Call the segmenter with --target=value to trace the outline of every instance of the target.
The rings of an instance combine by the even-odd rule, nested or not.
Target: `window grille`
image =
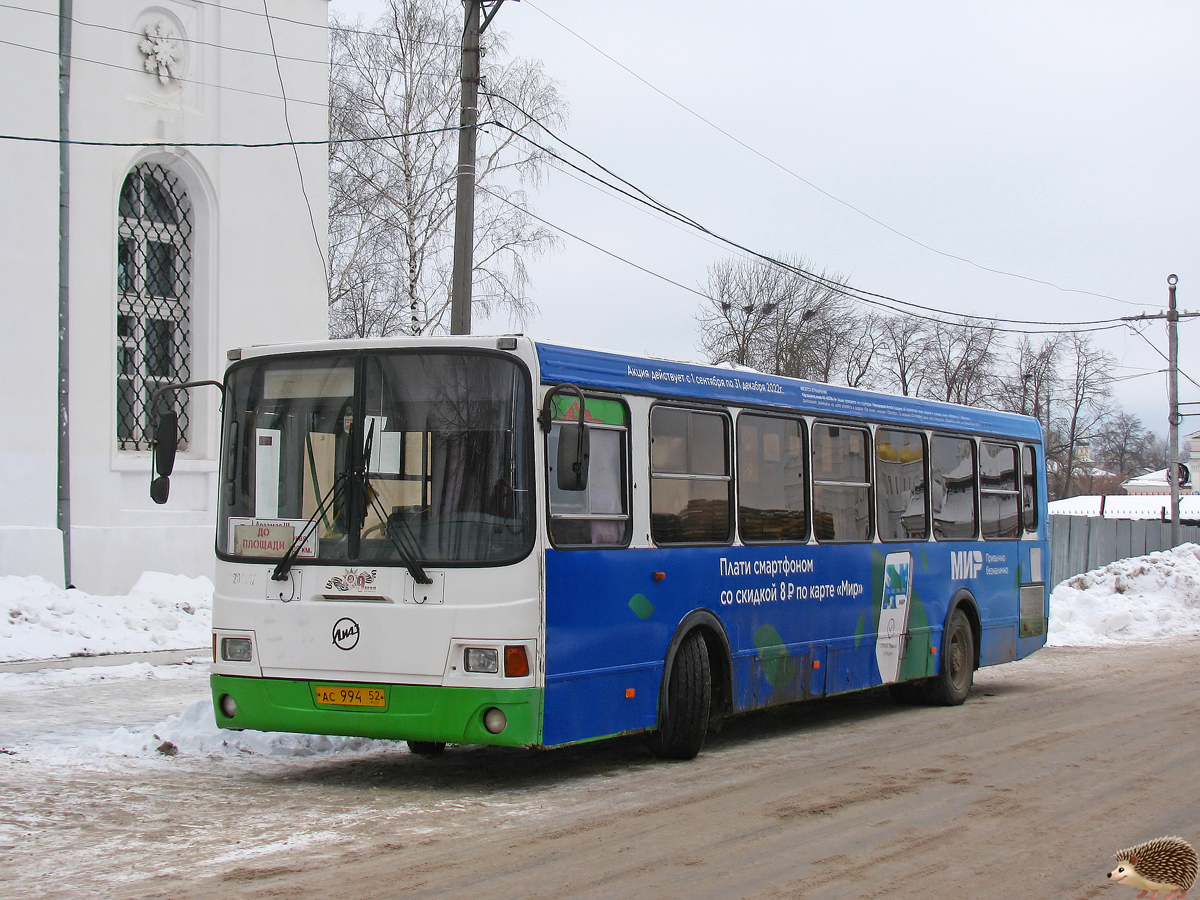
[[[150,163],[136,166],[127,177],[120,193],[117,256],[117,441],[120,450],[149,450],[156,418],[149,406],[154,391],[165,384],[190,380],[190,296],[192,216],[189,198],[179,178],[161,165]],[[180,447],[186,447],[190,428],[186,392],[175,395],[162,397],[160,410],[173,404],[179,417]]]

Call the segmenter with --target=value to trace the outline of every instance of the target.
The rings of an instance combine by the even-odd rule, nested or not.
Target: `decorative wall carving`
[[[143,28],[144,37],[139,41],[138,48],[145,56],[144,64],[146,71],[157,77],[161,84],[166,85],[181,78],[183,73],[184,49],[180,36],[174,27],[163,18],[147,24]]]

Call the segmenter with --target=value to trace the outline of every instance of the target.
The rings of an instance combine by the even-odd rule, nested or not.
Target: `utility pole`
[[[64,587],[72,587],[71,468],[69,407],[70,393],[69,361],[70,355],[70,160],[69,125],[72,46],[73,0],[59,0],[59,165],[58,350],[57,482],[57,510],[56,523],[62,535]]]
[[[1179,490],[1180,486],[1178,429],[1181,419],[1179,412],[1178,387],[1178,327],[1179,315],[1176,304],[1176,286],[1178,280],[1176,274],[1170,274],[1167,280],[1169,288],[1169,300],[1167,316],[1169,381],[1169,446],[1168,473],[1171,490],[1171,547],[1177,547],[1180,542]]]
[[[478,109],[478,89],[480,77],[480,38],[505,0],[493,0],[487,12],[485,0],[465,0],[465,20],[462,37],[461,78],[461,97],[455,226],[453,258],[451,313],[451,334],[471,334],[473,255],[473,235]],[[481,11],[487,13],[481,25]]]
[[[1179,439],[1178,429],[1183,417],[1179,412],[1178,385],[1178,323],[1180,319],[1200,316],[1197,312],[1178,312],[1176,296],[1177,275],[1171,273],[1167,280],[1169,291],[1168,309],[1166,313],[1146,314],[1123,318],[1122,321],[1129,322],[1157,319],[1166,319],[1168,335],[1168,399],[1169,403],[1168,420],[1168,459],[1166,475],[1171,491],[1171,529],[1170,534],[1172,546],[1178,546],[1180,539],[1179,490],[1180,486]]]

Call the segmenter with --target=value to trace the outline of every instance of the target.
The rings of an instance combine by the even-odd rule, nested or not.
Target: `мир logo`
[[[964,551],[952,551],[950,555],[951,569],[951,580],[973,579],[978,578],[980,571],[983,567],[983,555],[981,551],[962,550]]]

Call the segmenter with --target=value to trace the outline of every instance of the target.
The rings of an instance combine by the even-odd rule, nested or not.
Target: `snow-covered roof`
[[[1104,517],[1118,519],[1161,519],[1163,515],[1170,516],[1171,499],[1169,494],[1143,494],[1139,495],[1117,495],[1104,498],[1098,495],[1080,496],[1049,502],[1048,507],[1049,515],[1101,516],[1101,499],[1104,499]],[[1187,519],[1200,519],[1200,495],[1180,497],[1180,517]]]
[[[1157,485],[1166,484],[1166,468],[1129,478],[1125,483],[1127,485]]]
[[[1170,493],[1170,485],[1166,477],[1166,469],[1161,469],[1130,478],[1121,484],[1128,494],[1139,494],[1146,495]],[[1192,494],[1195,490],[1194,478],[1182,484],[1180,489],[1182,494]],[[1192,461],[1188,463],[1190,470],[1195,471],[1197,467],[1197,461]]]

